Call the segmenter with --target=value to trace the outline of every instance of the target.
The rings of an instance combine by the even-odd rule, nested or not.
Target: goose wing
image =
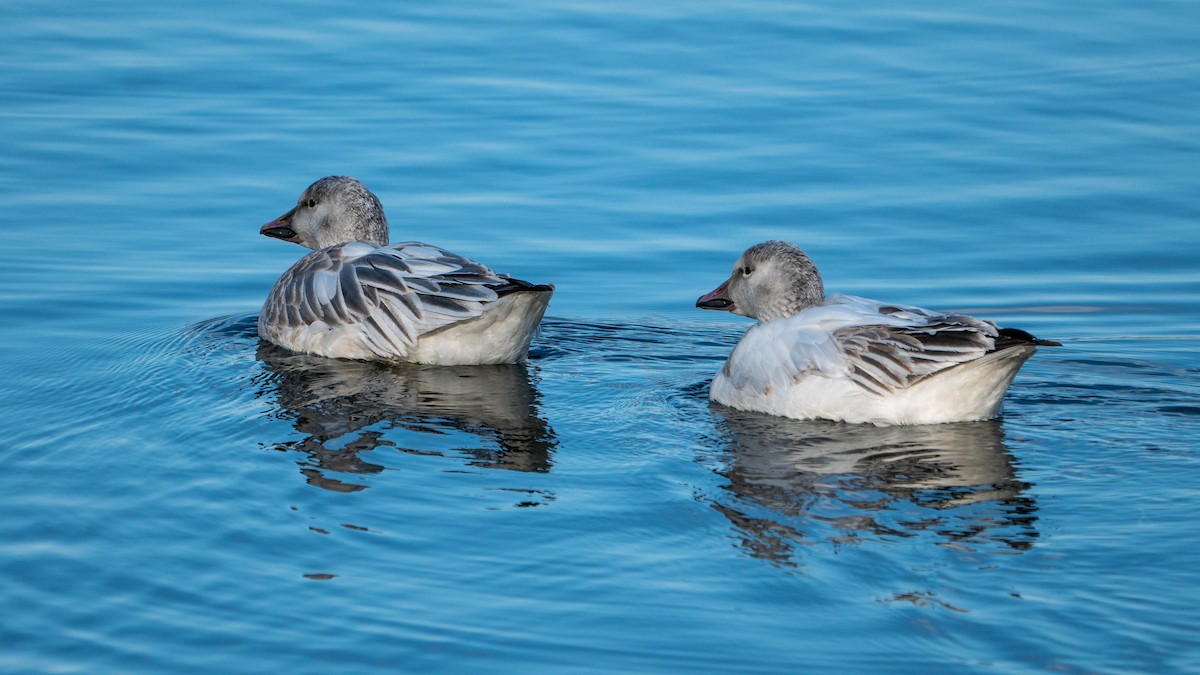
[[[960,315],[933,317],[921,326],[903,327],[884,325],[855,327],[836,331],[833,338],[844,356],[847,376],[855,385],[875,395],[884,396],[909,387],[948,368],[980,358],[992,350],[997,332],[993,324]]]
[[[355,241],[316,251],[302,258],[277,281],[262,311],[265,323],[286,329],[331,330],[352,330],[363,346],[383,359],[405,356],[421,335],[453,323],[478,316],[498,297],[493,287],[501,287],[508,281],[481,264],[435,246],[414,242],[383,246]]]
[[[947,368],[982,357],[996,348],[997,327],[990,322],[964,315],[940,314],[916,307],[890,305],[851,296],[834,295],[823,305],[809,308],[790,318],[751,327],[727,362],[725,372],[737,389],[748,387],[763,392],[772,388],[796,384],[815,376],[848,381],[861,390],[880,397],[907,388]]]
[[[887,304],[851,296],[836,296],[831,300],[856,319],[846,325],[831,328],[831,337],[841,354],[846,375],[855,385],[874,395],[885,396],[906,388],[953,366],[980,358],[995,348],[999,330],[992,322],[961,314],[943,314],[917,307]]]

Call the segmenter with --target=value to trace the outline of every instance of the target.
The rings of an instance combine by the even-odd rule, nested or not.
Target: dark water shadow
[[[269,449],[306,454],[301,471],[312,485],[338,492],[354,492],[368,486],[334,478],[327,474],[375,474],[385,469],[362,458],[361,454],[384,446],[415,454],[441,454],[434,449],[400,446],[386,431],[397,428],[420,435],[442,435],[454,429],[477,436],[485,447],[455,448],[455,452],[469,454],[472,466],[530,472],[549,472],[557,438],[539,412],[540,396],[534,385],[534,375],[526,365],[474,366],[459,367],[379,364],[295,354],[260,340],[256,355],[265,368],[258,380],[259,395],[276,405],[275,417],[288,420],[304,438],[269,445]]]
[[[969,550],[1014,553],[1029,549],[1038,538],[1036,502],[1027,494],[1031,485],[1017,479],[1001,423],[995,421],[903,427],[881,427],[788,419],[713,406],[720,419],[719,433],[725,453],[719,473],[728,481],[711,506],[729,519],[738,534],[738,546],[751,555],[782,565],[795,565],[798,548],[823,542],[853,544],[867,539],[890,540],[925,538],[939,545]]]

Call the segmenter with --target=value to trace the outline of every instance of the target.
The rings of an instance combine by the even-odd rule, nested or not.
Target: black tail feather
[[[999,328],[999,335],[995,340],[995,350],[1000,350],[1020,345],[1051,346],[1062,346],[1060,342],[1037,338],[1026,331],[1014,328]]]
[[[505,277],[504,279],[505,283],[491,286],[489,287],[496,292],[498,296],[503,296],[519,292],[545,292],[554,290],[554,286],[550,284],[535,284],[523,280]]]

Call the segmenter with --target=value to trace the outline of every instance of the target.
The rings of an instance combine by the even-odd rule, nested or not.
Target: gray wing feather
[[[264,308],[264,316],[268,323],[300,328],[322,323],[332,328],[357,327],[361,344],[384,358],[406,354],[423,334],[449,324],[481,315],[487,304],[495,301],[497,296],[490,286],[503,284],[504,280],[483,265],[436,247],[411,242],[372,250],[364,255],[350,255],[345,252],[346,245],[336,246],[311,253],[300,260],[279,279]],[[351,245],[361,252],[362,243]]]
[[[979,358],[993,349],[997,330],[994,324],[971,317],[956,315],[939,316],[929,315],[923,323],[907,326],[857,326],[834,331],[834,340],[845,355],[851,380],[868,392],[882,396],[911,386],[947,368]]]

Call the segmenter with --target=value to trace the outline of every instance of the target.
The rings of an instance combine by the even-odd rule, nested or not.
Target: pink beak
[[[727,292],[728,280],[715,289],[699,298],[696,303],[697,308],[724,311],[731,311],[735,309],[734,303],[728,296]]]
[[[300,243],[299,235],[291,228],[291,219],[296,209],[292,209],[278,218],[263,225],[260,230],[260,234],[270,237],[275,238],[294,243]]]

